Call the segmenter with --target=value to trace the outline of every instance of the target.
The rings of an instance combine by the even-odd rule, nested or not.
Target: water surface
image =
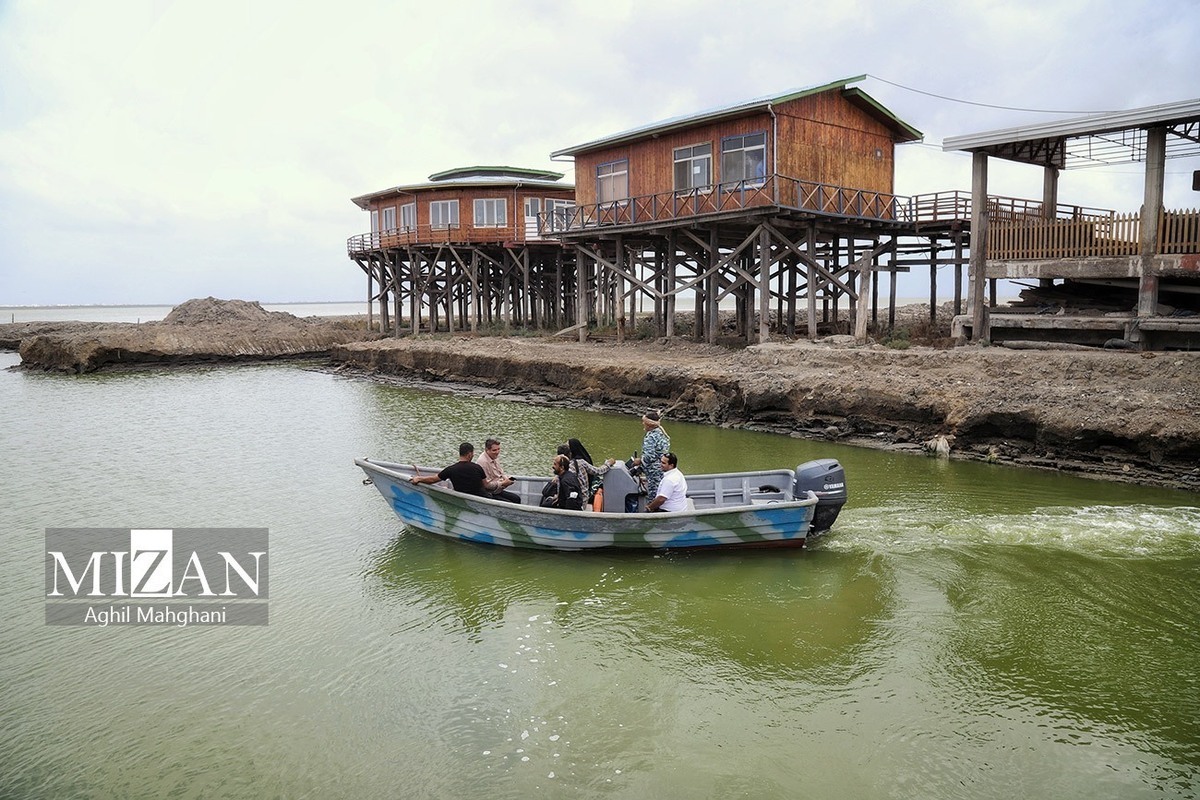
[[[0,371],[0,529],[6,555],[0,573],[0,741],[0,797],[467,797],[788,798],[1188,797],[1200,787],[1200,603],[1194,585],[1200,562],[1200,515],[1195,494],[1119,485],[990,465],[949,462],[695,425],[667,424],[685,471],[785,466],[831,455],[846,465],[852,499],[832,534],[802,552],[684,555],[527,553],[449,542],[404,529],[352,460],[367,455],[438,464],[452,461],[457,443],[499,433],[509,471],[541,473],[556,442],[578,435],[596,457],[626,457],[640,445],[639,407],[624,417],[377,385],[283,364],[83,375]],[[271,624],[264,628],[62,628],[43,625],[43,529],[69,527],[268,527],[271,534]]]

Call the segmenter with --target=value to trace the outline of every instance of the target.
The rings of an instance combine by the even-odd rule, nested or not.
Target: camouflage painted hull
[[[541,508],[531,499],[538,496],[546,477],[519,477],[513,489],[529,500],[520,505],[459,493],[435,484],[412,485],[408,479],[415,474],[430,475],[438,469],[366,459],[356,460],[404,524],[443,537],[517,548],[573,551],[603,549],[716,549],[758,547],[804,547],[818,498],[809,492],[806,498],[666,513],[604,513]],[[715,476],[694,476],[698,482]]]

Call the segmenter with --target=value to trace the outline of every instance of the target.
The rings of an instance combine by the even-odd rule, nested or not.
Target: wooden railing
[[[1107,216],[1080,216],[1076,218],[1043,219],[1036,216],[1024,218],[988,218],[987,258],[997,260],[1040,260],[1079,257],[1116,257],[1137,255],[1140,251],[1141,215],[1136,212],[1121,214],[1109,212]],[[1165,211],[1160,215],[1157,254],[1200,253],[1200,210]]]
[[[532,225],[526,225],[523,219],[516,225],[490,227],[467,225],[440,226],[419,225],[414,228],[402,228],[366,233],[350,237],[347,242],[347,249],[350,254],[418,245],[443,244],[484,244],[536,240],[537,232]]]
[[[538,215],[538,230],[524,221],[503,227],[431,226],[366,233],[349,238],[346,246],[351,254],[416,245],[502,243],[617,226],[669,221],[762,207],[779,207],[813,212],[831,217],[893,221],[914,224],[971,220],[971,195],[967,192],[949,192],[908,197],[823,184],[773,175],[760,181],[725,184],[682,192],[667,192],[604,203],[558,209]],[[998,260],[1039,260],[1078,257],[1133,256],[1140,252],[1141,218],[1137,212],[1120,214],[1110,210],[1059,204],[1053,218],[1046,218],[1040,201],[988,195],[987,202],[988,227],[987,258]],[[1160,217],[1158,254],[1200,254],[1200,210],[1164,211]]]
[[[771,174],[761,179],[721,184],[684,191],[671,191],[547,212],[539,215],[539,231],[548,236],[584,231],[602,227],[654,223],[770,206],[817,212],[823,215],[880,220],[905,221],[910,217],[910,199],[885,193],[823,184]]]

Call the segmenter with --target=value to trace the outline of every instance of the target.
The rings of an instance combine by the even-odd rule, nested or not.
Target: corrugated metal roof
[[[1171,103],[959,136],[944,138],[943,149],[979,152],[1014,161],[1062,168],[1143,160],[1144,156],[1145,130],[1163,125],[1168,128],[1168,158],[1200,154],[1200,98]]]
[[[871,113],[887,122],[900,134],[900,141],[912,141],[922,139],[922,133],[905,123],[860,89],[845,89],[851,84],[865,80],[868,76],[864,74],[817,86],[790,90],[783,93],[761,97],[682,116],[662,120],[551,153],[551,158],[569,156],[638,139],[672,130],[686,128],[727,118],[735,117],[808,96],[839,89],[846,90],[847,98],[862,105]]]

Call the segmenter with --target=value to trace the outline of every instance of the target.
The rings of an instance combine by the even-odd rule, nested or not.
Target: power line
[[[868,73],[866,76],[904,90],[947,101],[957,103],[1002,110],[1037,113],[1089,115],[1108,113],[1114,113],[1114,110],[1096,111],[1060,110],[1024,108],[992,104],[963,100],[917,89],[887,80],[881,77]]]

